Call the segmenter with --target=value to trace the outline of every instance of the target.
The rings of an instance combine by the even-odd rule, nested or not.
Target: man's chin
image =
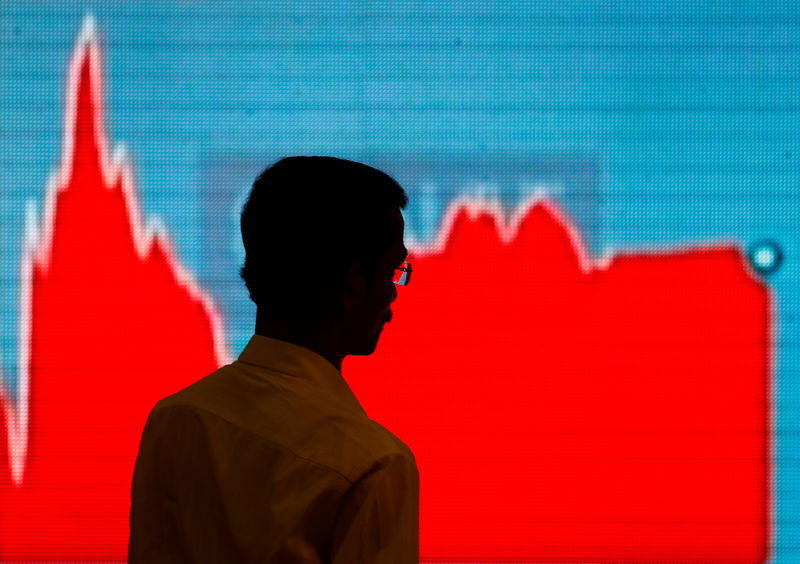
[[[374,353],[377,347],[377,341],[370,346],[366,345],[362,348],[360,348],[350,353],[350,355],[361,356],[366,356],[370,355]]]
[[[354,352],[350,354],[365,356],[366,355],[370,355],[375,352],[383,329],[383,323],[380,323],[367,339],[364,340],[358,348],[358,352]]]

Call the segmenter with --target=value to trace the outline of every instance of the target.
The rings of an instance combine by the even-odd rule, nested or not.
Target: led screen
[[[6,2],[0,12],[0,301],[0,561],[125,561],[131,478],[141,430],[154,403],[237,357],[252,333],[255,310],[237,273],[243,258],[237,218],[255,175],[282,156],[313,153],[359,160],[391,173],[410,195],[404,214],[414,280],[400,292],[375,354],[344,359],[342,373],[368,413],[412,447],[420,472],[420,555],[423,562],[790,563],[800,560],[796,464],[800,454],[798,356],[800,213],[798,79],[800,75],[800,13],[788,3],[568,2]]]

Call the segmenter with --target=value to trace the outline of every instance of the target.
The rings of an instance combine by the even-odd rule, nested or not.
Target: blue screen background
[[[238,230],[239,211],[253,178],[270,163],[289,154],[326,154],[363,161],[388,171],[408,190],[411,205],[405,210],[408,248],[433,240],[447,202],[463,194],[500,199],[508,211],[534,190],[547,194],[571,216],[595,256],[639,249],[654,250],[732,242],[746,249],[767,238],[783,249],[784,263],[764,279],[774,294],[774,563],[800,562],[800,270],[800,10],[789,2],[466,2],[60,2],[4,2],[0,10],[0,365],[11,396],[17,373],[20,272],[27,209],[41,214],[46,185],[59,164],[62,147],[67,65],[85,18],[93,16],[102,49],[106,131],[111,147],[126,146],[145,219],[157,217],[165,226],[180,260],[220,307],[230,348],[237,355],[253,330],[254,309],[236,272],[244,257]]]

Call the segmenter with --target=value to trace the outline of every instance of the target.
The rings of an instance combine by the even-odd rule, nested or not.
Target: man
[[[411,273],[403,240],[404,224],[400,210],[408,204],[405,192],[390,176],[363,164],[327,157],[291,157],[278,162],[258,176],[240,217],[246,257],[241,273],[257,309],[255,333],[237,360],[157,404],[151,413],[144,430],[133,476],[129,562],[138,562],[381,563],[419,563],[419,478],[414,456],[407,446],[382,426],[369,419],[342,376],[341,363],[346,354],[369,355],[375,350],[384,324],[392,319],[391,304],[397,297],[396,284],[406,284]]]

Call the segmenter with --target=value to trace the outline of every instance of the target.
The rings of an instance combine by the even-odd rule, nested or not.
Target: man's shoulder
[[[211,373],[189,385],[161,399],[154,407],[154,411],[180,407],[188,408],[205,406],[217,402],[220,398],[219,392],[228,389],[230,384],[234,384],[233,377],[235,371],[231,369],[235,363],[231,363],[223,366]]]
[[[190,417],[221,436],[227,436],[232,443],[255,446],[257,442],[260,449],[274,452],[328,468],[354,483],[379,461],[397,457],[409,458],[414,463],[414,457],[410,449],[390,431],[361,412],[340,408],[317,396],[304,394],[301,389],[285,384],[278,374],[275,378],[266,378],[264,374],[251,374],[235,362],[221,368],[191,385],[159,401],[153,409],[154,417],[183,418]]]

